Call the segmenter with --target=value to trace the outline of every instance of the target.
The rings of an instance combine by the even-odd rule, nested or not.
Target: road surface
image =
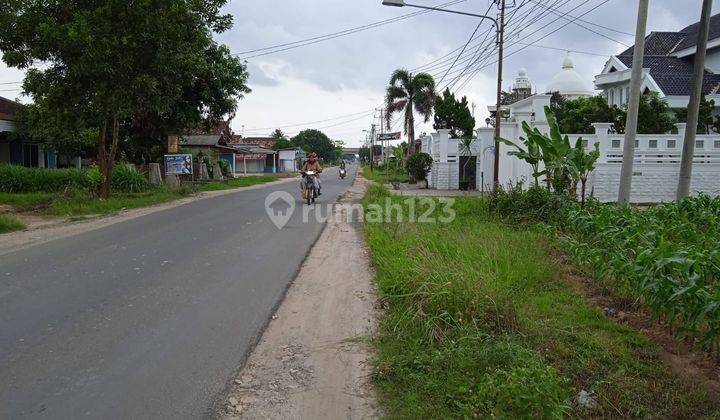
[[[206,416],[255,342],[324,225],[311,216],[308,223],[303,223],[297,181],[202,200],[0,256],[0,418],[94,419],[195,418]],[[289,191],[298,201],[295,213],[283,230],[278,230],[265,213],[265,196],[276,190]],[[326,170],[319,204],[334,202],[350,185],[357,171],[352,167],[346,180],[337,181],[337,169]]]

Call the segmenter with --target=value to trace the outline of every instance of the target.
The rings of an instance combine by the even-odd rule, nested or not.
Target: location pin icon
[[[290,219],[295,209],[295,199],[291,194],[285,191],[274,191],[267,196],[265,200],[265,206],[266,212],[273,223],[278,229],[282,229]]]

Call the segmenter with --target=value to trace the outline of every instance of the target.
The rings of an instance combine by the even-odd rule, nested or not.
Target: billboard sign
[[[395,132],[393,133],[382,133],[377,135],[377,139],[380,141],[385,141],[400,140],[401,138],[401,132]]]
[[[164,156],[165,164],[165,175],[193,175],[193,162],[191,154],[173,154]]]

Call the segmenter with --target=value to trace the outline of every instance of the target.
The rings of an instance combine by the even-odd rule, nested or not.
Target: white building
[[[657,92],[661,98],[665,99],[671,108],[683,108],[688,106],[699,23],[695,23],[677,32],[652,32],[646,37],[643,61],[643,69],[642,92]],[[607,98],[609,104],[620,106],[627,104],[629,95],[634,45],[621,53],[608,59],[601,73],[595,76],[595,85]],[[703,90],[707,100],[715,100],[716,110],[720,110],[720,96],[718,92],[720,85],[720,36],[720,14],[711,17]]]

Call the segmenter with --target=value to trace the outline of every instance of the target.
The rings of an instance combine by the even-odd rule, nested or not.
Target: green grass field
[[[659,359],[657,346],[636,332],[609,319],[587,299],[570,290],[561,280],[559,268],[552,258],[545,234],[537,230],[510,227],[489,216],[484,199],[459,197],[453,206],[458,215],[452,223],[421,224],[388,222],[364,224],[381,296],[388,308],[381,318],[374,378],[389,418],[528,418],[719,418],[720,402],[667,369]],[[364,204],[383,204],[388,197],[408,211],[406,204],[379,185],[370,185]],[[577,396],[583,390],[591,394],[595,406],[588,409],[577,404]],[[433,214],[442,214],[440,206]]]
[[[24,229],[26,225],[16,218],[11,216],[5,215],[0,215],[0,234]]]
[[[367,179],[383,184],[391,182],[409,182],[410,178],[404,171],[395,169],[389,169],[387,170],[383,167],[375,167],[372,172],[369,165],[363,165],[362,170],[362,175]]]

